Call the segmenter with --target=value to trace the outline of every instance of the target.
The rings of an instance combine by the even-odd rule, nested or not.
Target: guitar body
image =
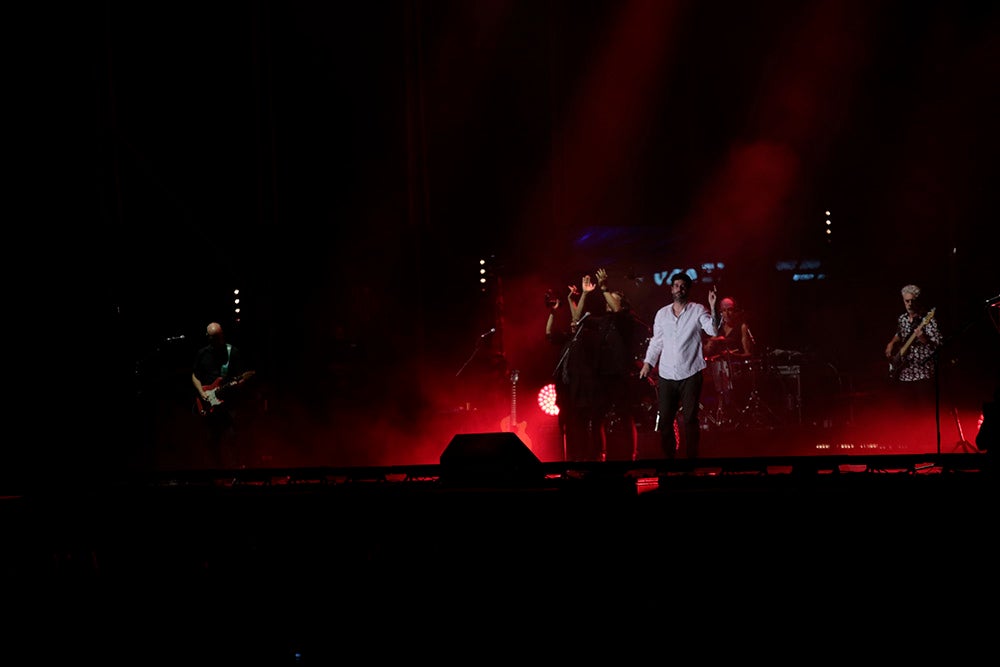
[[[903,355],[897,353],[892,358],[889,363],[888,373],[889,379],[894,381],[897,380],[904,366],[903,361]]]
[[[500,425],[501,432],[514,432],[524,444],[530,449],[532,448],[532,442],[526,431],[527,423],[525,420],[517,423],[512,423],[510,415],[502,419]]]
[[[516,370],[511,372],[512,393],[511,414],[503,418],[500,423],[500,430],[503,432],[510,432],[515,433],[518,437],[529,449],[533,449],[533,444],[526,431],[527,425],[526,421],[517,422],[516,401],[516,387],[519,374]]]
[[[234,379],[229,381],[224,381],[224,378],[220,377],[208,385],[203,386],[204,390],[207,395],[207,399],[202,399],[201,396],[196,396],[194,404],[194,411],[201,416],[207,416],[211,414],[220,406],[224,403],[223,395],[225,391],[243,384],[254,375],[254,371],[247,371]]]
[[[209,398],[203,399],[197,395],[195,399],[195,409],[196,413],[202,416],[206,416],[215,411],[215,409],[223,403],[220,390],[223,388],[223,378],[219,377],[209,385],[204,386],[205,392]]]

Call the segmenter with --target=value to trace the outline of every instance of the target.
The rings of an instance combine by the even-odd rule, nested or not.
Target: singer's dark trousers
[[[700,371],[689,377],[681,380],[670,380],[659,377],[658,388],[659,410],[659,429],[664,456],[669,459],[675,458],[678,448],[678,444],[674,426],[675,419],[677,419],[682,440],[685,446],[685,456],[690,459],[697,458],[700,440],[699,405],[703,382],[702,372]]]

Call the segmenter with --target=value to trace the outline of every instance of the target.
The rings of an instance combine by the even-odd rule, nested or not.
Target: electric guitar
[[[512,394],[511,407],[511,414],[501,420],[500,429],[504,432],[515,432],[521,441],[530,449],[532,449],[532,442],[526,431],[527,421],[518,422],[517,418],[516,403],[516,388],[519,376],[519,372],[515,370],[511,372],[511,390]]]
[[[918,335],[917,331],[928,323],[934,316],[936,308],[932,308],[927,314],[918,326],[914,330],[900,349],[892,358],[889,365],[889,378],[893,380],[897,379],[900,373],[905,366],[904,362],[904,358],[910,347]]]
[[[224,402],[222,396],[224,392],[243,384],[253,376],[256,372],[251,370],[243,373],[231,380],[225,381],[221,376],[210,384],[203,387],[208,398],[203,400],[200,396],[196,396],[195,400],[194,411],[201,416],[206,416],[210,414],[219,406]]]

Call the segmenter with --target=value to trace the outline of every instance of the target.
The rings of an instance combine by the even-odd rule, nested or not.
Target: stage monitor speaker
[[[536,483],[544,480],[544,472],[539,459],[520,439],[515,433],[507,432],[456,434],[440,456],[441,476],[444,482],[466,484],[508,484],[519,485]]]

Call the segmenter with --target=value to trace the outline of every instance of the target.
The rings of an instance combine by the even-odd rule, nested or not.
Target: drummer
[[[720,335],[706,339],[704,346],[705,359],[712,360],[722,357],[734,359],[750,359],[754,353],[754,339],[743,313],[738,307],[734,299],[728,296],[720,299],[720,322],[718,328]]]
[[[719,321],[716,325],[720,335],[708,338],[703,345],[707,368],[711,376],[717,399],[715,418],[715,423],[721,426],[731,425],[737,411],[749,392],[744,371],[744,365],[751,364],[754,350],[754,339],[742,311],[738,308],[735,300],[728,296],[719,300]]]

